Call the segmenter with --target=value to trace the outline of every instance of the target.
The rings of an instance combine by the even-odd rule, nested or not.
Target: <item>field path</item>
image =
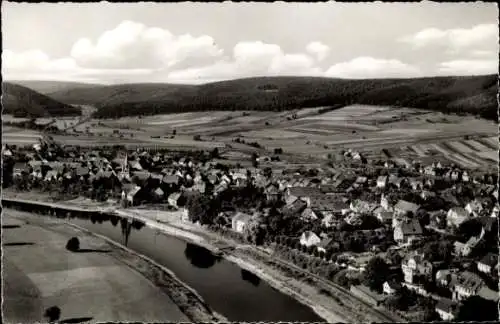
[[[120,322],[166,322],[189,321],[186,317],[167,295],[140,274],[106,253],[102,252],[72,253],[65,249],[66,241],[73,236],[78,236],[82,248],[106,251],[107,243],[50,220],[15,211],[9,210],[3,212],[2,229],[2,241],[4,257],[6,261],[4,277],[5,288],[3,309],[5,323],[32,323],[40,320],[44,309],[51,306],[60,306],[62,320],[86,318],[92,322],[103,322],[107,321]],[[18,222],[16,226],[4,227],[14,221]]]

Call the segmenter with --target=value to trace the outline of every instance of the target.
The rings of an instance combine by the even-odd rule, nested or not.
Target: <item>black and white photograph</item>
[[[499,4],[491,2],[172,2],[1,2],[2,58],[2,174],[1,178],[2,322],[11,324],[48,323],[171,323],[278,322],[351,323],[494,322],[499,320],[498,166],[499,160],[498,90],[499,52]]]

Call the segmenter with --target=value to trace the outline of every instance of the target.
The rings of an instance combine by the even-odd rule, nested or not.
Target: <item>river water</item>
[[[178,278],[197,291],[210,306],[214,310],[224,316],[231,321],[298,321],[325,322],[312,309],[300,303],[291,297],[280,292],[272,287],[255,275],[220,257],[214,255],[207,249],[186,242],[182,240],[159,232],[137,221],[131,222],[117,216],[105,216],[101,215],[91,219],[79,218],[70,218],[70,222],[119,242],[131,249],[150,258],[163,265],[175,273]]]

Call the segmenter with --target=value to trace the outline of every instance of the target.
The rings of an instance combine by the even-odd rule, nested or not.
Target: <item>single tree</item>
[[[389,268],[385,260],[379,257],[373,257],[368,263],[364,275],[364,281],[367,286],[376,291],[381,291],[383,283],[386,281],[389,274]]]
[[[466,322],[493,322],[497,321],[499,317],[498,306],[496,302],[489,300],[487,300],[479,296],[472,296],[464,300],[459,309],[458,314],[456,320]]]
[[[77,237],[71,237],[73,238],[69,239],[66,245],[66,249],[72,252],[75,252],[79,250],[80,248],[80,243]]]
[[[51,306],[53,307],[50,307],[45,310],[44,317],[46,317],[48,319],[49,323],[52,323],[60,319],[61,312],[60,308],[56,306]]]

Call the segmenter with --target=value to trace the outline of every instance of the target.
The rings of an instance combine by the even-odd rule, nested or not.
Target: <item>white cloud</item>
[[[308,44],[306,47],[307,52],[314,56],[315,56],[318,61],[322,61],[328,56],[330,52],[330,48],[326,45],[320,42],[315,41]]]
[[[480,57],[485,58],[485,57],[493,59],[497,59],[498,57],[498,52],[496,52],[489,50],[473,50],[470,52],[471,56],[478,58]]]
[[[119,69],[137,68],[158,69],[176,65],[187,61],[191,64],[204,63],[208,60],[218,59],[224,53],[216,44],[212,37],[205,35],[197,37],[188,34],[176,36],[166,30],[154,27],[148,27],[142,24],[130,21],[124,21],[114,29],[105,32],[94,42],[86,38],[78,40],[74,45],[71,51],[71,55],[81,67]]]
[[[498,73],[498,59],[490,60],[478,60],[456,60],[444,62],[440,63],[438,69],[439,72],[444,75],[475,75],[494,74]]]
[[[2,73],[6,79],[87,80],[91,79],[100,81],[121,80],[135,82],[179,82],[194,83],[254,76],[301,75],[352,78],[416,77],[421,75],[419,68],[405,63],[397,59],[383,59],[366,56],[335,64],[327,68],[324,62],[331,50],[328,46],[318,41],[310,42],[302,52],[287,53],[277,44],[270,44],[259,41],[241,41],[226,53],[216,44],[213,38],[207,35],[193,36],[188,34],[177,36],[167,30],[125,20],[115,28],[105,32],[95,40],[84,38],[77,40],[67,57],[52,58],[39,49],[18,53],[7,50],[2,51]],[[460,54],[456,57],[437,60],[436,73],[465,74],[496,73],[498,48],[495,25],[495,36],[491,31],[491,25],[479,25],[470,29],[453,29],[447,30],[427,29],[405,38],[405,41],[421,47],[444,43],[448,47],[448,51]]]
[[[394,59],[380,59],[369,57],[359,57],[349,61],[336,64],[332,66],[326,71],[325,75],[329,77],[346,78],[351,78],[355,79],[364,78],[386,78],[409,77],[417,77],[420,73],[419,69],[415,67]]]
[[[205,80],[236,78],[241,77],[282,75],[319,75],[322,73],[320,68],[315,65],[315,60],[306,54],[296,53],[287,54],[283,52],[279,45],[273,44],[267,44],[260,41],[253,42],[241,42],[235,45],[233,49],[233,57],[219,61],[214,64],[196,68],[178,69],[169,73],[168,78],[175,80],[198,80],[198,82]]]
[[[449,48],[453,51],[457,51],[470,48],[478,48],[496,51],[498,52],[498,26],[494,24],[480,24],[468,29],[459,28],[443,30],[435,28],[429,28],[408,36],[401,38],[400,41],[408,43],[412,45],[416,48],[421,48],[431,46],[445,46]]]
[[[21,53],[15,53],[9,50],[2,50],[2,73],[4,69],[29,69],[44,67],[49,63],[50,59],[45,53],[40,50],[32,50]]]

